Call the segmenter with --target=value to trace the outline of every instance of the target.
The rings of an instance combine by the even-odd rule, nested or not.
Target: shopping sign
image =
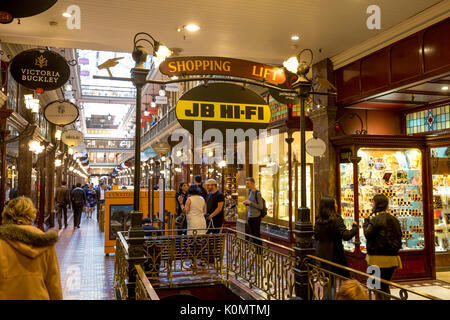
[[[178,100],[176,107],[176,115],[180,125],[194,135],[194,122],[200,121],[202,125],[202,133],[209,129],[219,129],[222,133],[226,134],[226,129],[264,129],[269,125],[271,118],[271,113],[270,108],[264,99],[256,93],[251,90],[238,85],[227,83],[213,83],[206,86],[202,85],[194,88],[189,91]]]
[[[161,63],[159,67],[160,72],[166,75],[171,76],[200,75],[223,75],[265,81],[268,83],[277,85],[286,81],[286,77],[283,68],[276,67],[255,62],[244,60],[231,58],[215,57],[176,57],[172,58],[168,58]]]
[[[70,69],[68,64],[64,57],[57,53],[49,50],[42,50],[32,49],[21,52],[12,59],[10,67],[11,74],[15,81],[24,86],[31,89],[43,92],[45,90],[54,90],[64,85],[70,77]]]

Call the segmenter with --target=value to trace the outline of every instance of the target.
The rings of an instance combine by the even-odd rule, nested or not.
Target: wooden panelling
[[[391,48],[390,62],[391,72],[391,79],[392,83],[407,79],[420,74],[421,72],[421,52],[420,39],[418,34],[413,36],[402,40],[395,44]]]
[[[338,100],[344,100],[349,98],[354,97],[359,95],[361,90],[360,87],[360,60],[350,64],[336,71],[336,80],[338,96]]]
[[[436,25],[431,27],[424,32],[423,40],[424,44],[424,60],[425,72],[429,72],[448,65],[450,64],[450,20],[448,19],[442,23]]]
[[[361,90],[363,94],[368,91],[371,91],[377,89],[381,89],[385,87],[389,84],[389,70],[388,57],[387,50],[384,49],[374,53],[366,57],[361,59]]]

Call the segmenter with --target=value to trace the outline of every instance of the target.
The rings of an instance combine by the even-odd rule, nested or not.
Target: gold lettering
[[[200,60],[195,60],[195,69],[197,72],[200,68],[202,64],[202,61]]]
[[[193,71],[195,67],[194,66],[194,62],[192,60],[188,60],[186,63],[186,67],[187,71]]]
[[[182,72],[180,71],[185,72],[186,70],[185,65],[185,61],[177,61],[177,64],[178,72]],[[182,71],[181,69],[182,67]]]
[[[203,60],[203,69],[205,72],[206,68],[208,68],[210,65],[210,61],[206,60]]]
[[[223,70],[227,72],[230,72],[231,68],[231,62],[229,61],[224,61],[223,64]]]
[[[170,72],[174,73],[175,71],[176,73],[177,69],[174,62],[172,61],[173,62],[169,62],[168,64]]]
[[[271,71],[270,69],[264,68],[264,77],[263,77],[265,80]]]

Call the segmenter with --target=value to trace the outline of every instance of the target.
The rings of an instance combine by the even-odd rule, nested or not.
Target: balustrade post
[[[126,238],[128,245],[128,251],[126,257],[128,263],[127,278],[126,284],[127,288],[127,300],[135,300],[136,280],[137,272],[135,268],[135,264],[142,264],[146,261],[145,246],[145,235],[144,231],[142,227],[142,218],[143,214],[139,211],[131,211],[130,214],[131,225],[128,234]]]

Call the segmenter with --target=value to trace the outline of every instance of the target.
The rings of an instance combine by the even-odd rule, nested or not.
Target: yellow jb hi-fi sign
[[[269,123],[271,118],[271,113],[268,105],[256,104],[245,104],[204,101],[179,100],[176,108],[176,112],[178,120],[209,121],[228,122],[265,123]]]

